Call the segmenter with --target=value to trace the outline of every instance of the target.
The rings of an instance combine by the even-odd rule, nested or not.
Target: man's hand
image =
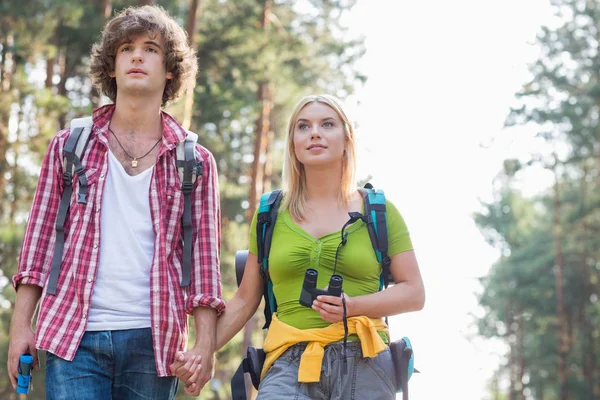
[[[16,389],[18,376],[19,357],[24,354],[29,354],[33,356],[33,366],[34,370],[39,370],[39,360],[35,343],[35,335],[31,327],[32,323],[32,317],[42,292],[41,286],[29,285],[25,284],[18,287],[16,299],[9,332],[9,344],[7,365],[7,369],[13,388]]]
[[[11,324],[7,365],[9,377],[14,390],[17,386],[19,359],[22,354],[29,354],[33,356],[33,367],[35,370],[39,370],[39,361],[35,344],[34,333],[30,326],[24,325]]]
[[[319,312],[323,320],[332,323],[343,321],[343,308],[342,297],[322,295],[319,295],[313,302],[312,307],[315,311]],[[345,293],[341,293],[345,300],[346,312],[347,310],[346,316],[351,317],[351,308],[352,300]]]
[[[170,367],[172,373],[185,383],[184,391],[191,396],[198,396],[203,387],[212,377],[214,373],[214,365],[216,342],[216,321],[217,317],[216,310],[208,307],[199,306],[193,310],[194,320],[196,331],[196,341],[193,348],[185,352],[176,353],[175,360]]]
[[[175,360],[170,366],[171,372],[173,374],[185,384],[185,393],[191,396],[198,396],[206,383],[212,378],[214,371],[214,354],[208,349],[201,347],[196,347],[184,352],[177,352]]]

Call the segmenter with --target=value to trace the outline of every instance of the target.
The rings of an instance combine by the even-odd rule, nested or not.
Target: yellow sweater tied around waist
[[[343,322],[338,322],[323,328],[308,329],[304,330],[295,328],[280,321],[274,312],[264,345],[266,356],[261,376],[262,380],[271,366],[290,346],[303,342],[309,342],[301,357],[298,375],[298,382],[308,383],[313,382],[319,382],[325,345],[335,342],[338,342],[344,338],[344,329]],[[363,357],[372,358],[387,348],[378,332],[383,331],[387,334],[388,330],[384,322],[380,319],[373,320],[365,316],[347,318],[348,334],[357,334],[361,343]]]

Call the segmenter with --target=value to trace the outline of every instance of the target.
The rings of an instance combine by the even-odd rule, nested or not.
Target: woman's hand
[[[184,352],[178,352],[174,361],[170,366],[171,373],[176,376],[179,380],[183,382],[185,386],[184,391],[191,396],[199,396],[201,390],[205,382],[203,383],[197,382],[201,372],[202,372],[202,356],[191,351]]]
[[[320,313],[322,319],[327,322],[334,323],[343,321],[343,308],[342,297],[321,295],[313,301],[312,308],[316,311]],[[350,317],[352,315],[352,300],[345,293],[341,293],[345,301],[346,311],[346,317]]]

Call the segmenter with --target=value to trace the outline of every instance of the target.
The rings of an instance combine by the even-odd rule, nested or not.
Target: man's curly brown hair
[[[123,43],[135,39],[138,35],[149,32],[153,32],[162,35],[164,42],[164,48],[166,71],[171,73],[173,77],[167,81],[162,98],[162,107],[180,97],[186,86],[188,80],[195,82],[198,67],[195,51],[188,46],[187,35],[180,25],[171,18],[164,9],[158,6],[127,7],[105,25],[102,35],[101,40],[92,47],[90,74],[92,82],[100,92],[106,95],[115,103],[117,95],[117,86],[116,79],[108,75],[115,71],[115,62],[117,49]]]

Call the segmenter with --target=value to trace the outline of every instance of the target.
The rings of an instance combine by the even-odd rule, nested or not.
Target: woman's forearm
[[[392,256],[390,268],[396,284],[380,292],[373,294],[355,297],[349,300],[351,303],[348,312],[354,315],[364,315],[373,318],[379,318],[409,312],[421,310],[423,308],[425,300],[425,290],[414,251],[410,250]]]
[[[385,290],[374,294],[354,297],[350,299],[351,308],[347,311],[352,316],[364,315],[371,318],[379,318],[409,312],[421,310],[423,308],[425,300],[425,292],[421,282],[410,284],[406,282],[402,282],[394,285]]]
[[[257,301],[248,301],[242,296],[238,292],[227,304],[225,311],[220,316],[217,321],[217,345],[216,347],[218,351],[227,343],[242,329],[246,323],[254,314],[260,303],[260,296]]]

